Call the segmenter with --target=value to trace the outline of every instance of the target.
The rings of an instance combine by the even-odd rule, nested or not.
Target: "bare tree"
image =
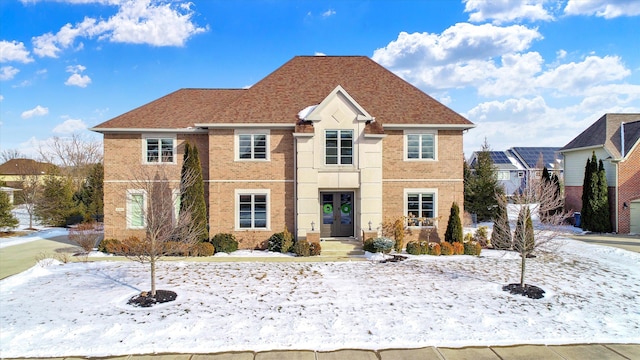
[[[18,197],[29,216],[29,229],[33,229],[33,219],[35,215],[39,200],[40,200],[43,187],[43,176],[49,172],[46,164],[31,160],[21,162],[20,179],[22,191],[18,192]]]
[[[102,162],[102,142],[93,140],[79,134],[74,134],[68,138],[55,137],[45,146],[39,147],[39,154],[44,162],[60,165],[63,175],[71,177],[74,181],[74,190],[78,190],[90,170],[91,165]]]
[[[74,227],[69,230],[69,239],[83,249],[82,255],[85,262],[88,260],[88,256],[90,252],[94,249],[97,243],[102,236],[102,232],[97,223],[82,223]]]
[[[521,255],[520,278],[520,288],[525,288],[526,259],[531,256],[533,252],[540,249],[551,242],[562,234],[561,225],[565,224],[565,220],[572,216],[572,212],[564,210],[558,211],[551,210],[563,209],[564,200],[562,195],[557,193],[555,183],[540,179],[532,179],[529,188],[520,195],[514,195],[511,200],[521,208],[520,219],[516,222],[510,244],[499,243],[501,248],[508,248],[516,251]],[[496,230],[510,233],[510,230],[500,227],[510,227],[509,222],[499,218],[494,224],[494,233]],[[508,205],[506,197],[501,196],[496,198],[505,209]],[[535,225],[527,221],[528,216],[536,217],[540,220],[536,221]],[[500,216],[508,216],[504,214]]]
[[[0,154],[0,162],[3,163],[7,162],[7,161],[15,159],[26,158],[26,156],[18,150],[16,149],[5,149],[7,150],[3,150]]]
[[[177,186],[172,188],[163,166],[150,166],[141,168],[130,185],[144,194],[143,199],[137,206],[142,215],[145,235],[142,239],[131,237],[123,241],[124,256],[138,262],[145,264],[150,264],[151,288],[150,294],[151,298],[156,298],[156,271],[157,263],[165,256],[184,253],[189,251],[203,238],[202,229],[192,220],[193,208],[183,207],[180,211],[176,211],[179,207],[177,203],[181,196],[181,188],[179,183],[175,182]],[[188,184],[196,179],[195,175],[191,173],[185,173],[182,180],[182,184]]]

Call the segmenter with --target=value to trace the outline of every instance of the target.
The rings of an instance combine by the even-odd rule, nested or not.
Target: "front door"
[[[350,237],[354,236],[354,213],[353,204],[354,192],[321,192],[321,205],[322,223],[320,229],[320,237]]]

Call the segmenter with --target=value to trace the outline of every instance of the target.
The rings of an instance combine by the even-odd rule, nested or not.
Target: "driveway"
[[[605,234],[595,233],[590,233],[582,235],[574,235],[570,237],[573,239],[589,243],[615,247],[635,252],[640,253],[640,236],[638,235]]]

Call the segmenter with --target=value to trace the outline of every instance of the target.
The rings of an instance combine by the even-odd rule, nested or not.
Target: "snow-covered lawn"
[[[544,254],[528,261],[527,281],[548,291],[543,299],[533,300],[501,291],[502,285],[518,281],[519,259],[516,254],[499,251],[483,251],[482,257],[460,256],[438,257],[426,256],[412,257],[401,263],[381,263],[376,261],[319,263],[275,262],[162,262],[158,274],[159,288],[178,292],[178,300],[151,308],[135,308],[125,304],[129,298],[149,288],[148,266],[130,262],[58,263],[52,260],[40,264],[25,272],[0,281],[0,357],[100,356],[139,353],[168,352],[213,352],[235,350],[368,348],[373,349],[408,347],[527,344],[606,343],[640,343],[640,254],[613,248],[591,245],[563,238],[554,253]]]

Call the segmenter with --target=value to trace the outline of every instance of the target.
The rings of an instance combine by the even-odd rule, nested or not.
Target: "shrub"
[[[205,242],[201,242],[197,244],[192,248],[191,252],[192,256],[198,256],[202,257],[211,256],[215,253],[215,248],[211,243]]]
[[[408,242],[406,246],[406,252],[409,254],[414,255],[418,255],[422,254],[421,243],[416,242],[414,241],[410,241],[412,242]]]
[[[488,227],[486,226],[480,226],[475,232],[473,237],[475,241],[479,243],[481,247],[486,248],[488,245]]]
[[[183,243],[176,241],[167,241],[162,244],[164,247],[164,251],[165,255],[170,256],[188,256],[192,250],[188,244]]]
[[[464,236],[464,240],[463,240],[465,243],[471,241],[473,241],[473,235],[470,233],[466,233]]]
[[[455,242],[452,244],[453,248],[453,254],[456,255],[463,255],[464,253],[464,247],[463,243],[459,242]]]
[[[286,229],[282,232],[273,234],[268,240],[268,250],[270,251],[277,252],[286,253],[291,251],[293,246],[293,237],[291,233]]]
[[[321,253],[321,247],[320,243],[316,242],[310,242],[309,244],[310,252],[310,256],[319,256]]]
[[[429,255],[440,256],[441,254],[441,245],[437,243],[429,243],[427,247],[428,249],[428,253]]]
[[[404,240],[404,234],[405,230],[404,227],[404,223],[405,223],[403,219],[397,219],[394,223],[394,229],[393,234],[395,241],[394,248],[397,253],[399,253],[402,251]]]
[[[447,242],[444,242],[440,244],[441,250],[441,255],[452,255],[454,250],[452,245],[451,244]]]
[[[214,248],[215,252],[221,252],[230,253],[236,251],[238,248],[238,242],[233,234],[225,233],[219,233],[213,236],[210,241]]]
[[[368,251],[366,252],[374,253],[376,252],[376,248],[374,246],[374,239],[372,238],[368,238],[370,239],[366,239],[363,244],[363,250]]]
[[[308,241],[304,240],[298,240],[294,245],[292,251],[298,256],[306,257],[310,256],[310,245]]]
[[[377,252],[389,253],[392,248],[393,248],[395,244],[395,240],[385,237],[378,237],[373,239],[373,245]]]
[[[479,256],[482,249],[482,247],[479,242],[475,241],[464,242],[464,254],[467,255]]]
[[[117,239],[111,238],[109,239],[103,239],[100,243],[98,247],[98,251],[106,253],[114,254],[118,254],[118,250],[122,250],[123,246],[122,242]]]
[[[445,241],[450,242],[448,243],[461,242],[463,239],[463,232],[462,225],[460,217],[460,212],[459,207],[456,202],[453,202],[450,212],[450,214],[445,235]]]

